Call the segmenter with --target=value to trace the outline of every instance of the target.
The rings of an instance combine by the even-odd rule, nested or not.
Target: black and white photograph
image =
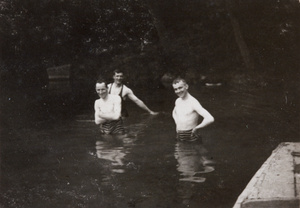
[[[300,208],[300,0],[0,0],[0,208]]]

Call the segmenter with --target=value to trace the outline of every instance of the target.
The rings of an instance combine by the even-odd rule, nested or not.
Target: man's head
[[[95,87],[95,89],[100,98],[104,98],[103,99],[107,96],[108,92],[107,82],[103,79],[101,78],[97,80]]]
[[[118,69],[117,69],[115,70],[114,71],[114,76],[113,74],[114,83],[120,85],[122,84],[124,78],[124,74],[122,70]]]
[[[181,78],[177,78],[173,81],[172,85],[174,90],[178,97],[183,98],[187,95],[188,91],[188,85],[185,80],[186,79]]]

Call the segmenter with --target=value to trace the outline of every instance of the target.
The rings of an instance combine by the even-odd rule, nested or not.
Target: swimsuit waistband
[[[200,135],[196,133],[192,133],[192,129],[188,130],[178,130],[177,133],[177,139],[179,139],[181,141],[193,141],[200,140],[201,142],[201,137]]]
[[[108,121],[102,124],[100,128],[102,133],[105,134],[122,134],[126,131],[125,130],[123,126],[123,122],[122,119],[118,119],[120,120],[116,120]]]

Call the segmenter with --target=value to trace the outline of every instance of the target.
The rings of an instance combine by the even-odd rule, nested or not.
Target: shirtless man
[[[113,75],[114,82],[108,85],[108,90],[109,94],[118,95],[120,96],[122,100],[122,105],[121,103],[122,109],[122,117],[128,117],[128,113],[125,106],[124,101],[125,101],[127,97],[135,103],[141,108],[146,111],[150,114],[153,115],[157,115],[158,113],[151,110],[146,106],[144,102],[137,97],[136,96],[130,88],[129,88],[125,85],[123,83],[124,76],[122,71],[117,69],[117,70],[114,71],[114,77]]]
[[[100,79],[101,80],[98,80],[95,87],[96,91],[100,98],[96,100],[94,104],[95,114],[95,122],[98,126],[100,123],[100,128],[102,133],[105,134],[124,134],[124,130],[123,123],[121,117],[121,99],[119,96],[113,95],[108,94],[108,90],[107,85],[105,81]]]
[[[178,78],[173,81],[173,87],[175,92],[179,98],[175,102],[175,106],[172,115],[174,120],[176,124],[177,138],[182,141],[192,141],[201,140],[200,136],[197,133],[198,129],[202,128],[214,122],[213,116],[205,109],[201,105],[193,96],[189,94],[188,89],[188,85],[185,80],[181,78]],[[202,123],[198,121],[200,116],[203,117]]]

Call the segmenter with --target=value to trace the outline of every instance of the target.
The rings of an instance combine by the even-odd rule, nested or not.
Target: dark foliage
[[[236,68],[243,68],[243,62],[235,40],[233,30],[229,19],[225,1],[220,0],[200,1],[171,0],[167,1],[131,0],[119,0],[113,1],[97,0],[2,0],[0,3],[1,40],[0,44],[2,57],[1,76],[2,83],[14,86],[43,86],[47,81],[46,68],[66,64],[72,64],[75,74],[85,74],[87,82],[93,82],[96,75],[102,73],[109,77],[112,70],[117,67],[122,67],[130,72],[129,82],[135,85],[143,85],[145,81],[149,83],[148,87],[157,87],[159,78],[166,72],[183,75],[192,74],[198,80],[205,75],[221,71],[234,74]],[[293,0],[277,1],[273,0],[263,1],[256,0],[252,1],[227,0],[227,2],[234,2],[236,6],[234,12],[239,22],[242,34],[248,47],[256,69],[280,72],[282,68],[289,68],[293,70],[299,66],[299,1]]]

